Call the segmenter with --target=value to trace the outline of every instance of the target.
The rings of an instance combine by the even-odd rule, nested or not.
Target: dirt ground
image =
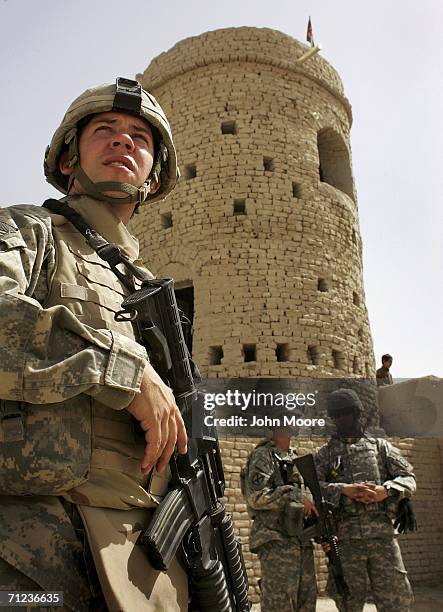
[[[415,601],[411,609],[411,612],[436,612],[443,609],[443,586],[437,585],[439,586],[421,587],[414,587],[414,591]],[[317,602],[316,612],[336,612],[337,609],[332,599],[320,597]],[[376,607],[372,604],[366,604],[364,608],[364,612],[376,612]],[[259,604],[255,604],[252,608],[252,612],[260,612],[260,608]]]

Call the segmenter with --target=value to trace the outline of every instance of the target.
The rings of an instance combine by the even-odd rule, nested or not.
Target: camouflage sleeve
[[[82,393],[93,395],[104,404],[117,409],[125,408],[139,390],[147,356],[143,347],[120,334],[106,330],[96,330],[82,323],[65,306],[57,306],[46,309],[33,297],[45,260],[54,262],[54,249],[49,218],[40,212],[40,208],[26,206],[0,210],[0,374],[2,398],[33,403],[51,403],[60,402]]]
[[[400,450],[386,440],[380,439],[381,444],[383,445],[387,471],[390,478],[383,483],[384,487],[398,491],[399,496],[398,499],[409,498],[416,492],[416,481],[412,466],[401,454]]]
[[[330,461],[330,452],[327,444],[320,448],[316,455],[314,457],[316,469],[322,493],[326,501],[330,503],[334,507],[338,507],[340,502],[342,488],[346,483],[329,482],[331,468]]]
[[[298,485],[283,485],[275,487],[272,483],[274,473],[276,469],[276,465],[271,452],[265,445],[256,449],[253,453],[249,462],[246,491],[248,505],[254,510],[281,510],[290,499],[300,502],[301,498]]]

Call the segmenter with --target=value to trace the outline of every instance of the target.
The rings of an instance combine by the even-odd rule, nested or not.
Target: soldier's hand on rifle
[[[166,385],[151,365],[147,363],[143,375],[140,390],[126,409],[130,412],[139,423],[145,434],[146,445],[144,455],[141,461],[141,471],[146,475],[155,465],[160,473],[167,465],[177,443],[179,453],[185,453],[187,449],[187,436],[185,426],[171,389]]]
[[[310,515],[313,514],[318,517],[319,513],[315,505],[312,501],[305,497],[301,497],[301,501],[303,505],[304,515],[305,517]]]

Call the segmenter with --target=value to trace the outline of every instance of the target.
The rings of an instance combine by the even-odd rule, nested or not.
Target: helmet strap
[[[91,181],[79,164],[76,163],[73,174],[82,187],[85,193],[98,200],[107,202],[120,204],[137,203],[142,194],[144,197],[148,191],[146,188],[146,182],[140,189],[128,183],[112,181],[108,181],[95,183]],[[125,197],[116,197],[108,195],[104,193],[109,191],[120,192],[128,195]],[[140,193],[141,189],[143,193]]]

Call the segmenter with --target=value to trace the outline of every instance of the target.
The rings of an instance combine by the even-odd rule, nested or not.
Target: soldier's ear
[[[59,169],[62,174],[66,176],[70,176],[72,174],[73,170],[69,163],[69,155],[68,150],[64,150],[66,151],[63,151],[59,158]]]

